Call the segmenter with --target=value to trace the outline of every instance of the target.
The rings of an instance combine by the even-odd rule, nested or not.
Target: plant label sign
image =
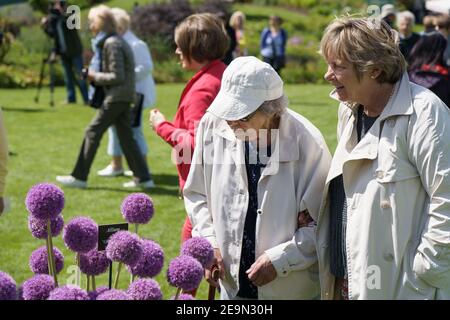
[[[98,250],[103,252],[106,248],[109,238],[114,234],[119,231],[124,231],[122,230],[128,231],[128,225],[127,223],[124,223],[120,224],[99,225],[98,234]]]

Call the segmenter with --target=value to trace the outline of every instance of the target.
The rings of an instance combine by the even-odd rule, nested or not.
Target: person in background
[[[428,15],[423,18],[423,23],[424,31],[420,34],[423,35],[428,35],[432,33],[436,32],[436,17],[431,15]]]
[[[104,89],[105,96],[99,109],[86,130],[76,163],[71,175],[65,176],[57,176],[56,180],[64,186],[79,188],[86,188],[88,175],[103,135],[111,125],[115,125],[120,143],[130,168],[137,178],[123,184],[124,188],[150,188],[154,186],[153,181],[137,144],[133,137],[130,118],[131,114],[130,108],[135,96],[135,67],[133,54],[131,48],[122,38],[118,36],[116,22],[109,7],[101,5],[90,9],[88,16],[90,30],[95,36],[102,31],[106,36],[97,45],[101,53],[101,71],[89,70],[87,76],[90,81],[94,82],[96,86]]]
[[[400,50],[404,56],[407,61],[409,56],[412,49],[417,42],[420,38],[420,34],[413,32],[413,28],[415,24],[415,18],[412,12],[408,11],[401,11],[397,16],[397,23],[400,39]]]
[[[244,13],[240,11],[236,11],[231,15],[229,23],[231,27],[235,30],[236,40],[237,44],[235,49],[233,53],[233,58],[244,56],[248,55],[248,50],[246,47],[246,42],[244,30],[244,26],[246,18]]]
[[[67,103],[76,103],[76,99],[75,82],[80,90],[84,104],[88,104],[88,88],[86,82],[83,78],[82,74],[83,64],[83,56],[82,58],[83,48],[76,28],[71,29],[67,27],[67,21],[66,10],[67,2],[57,0],[50,4],[49,15],[41,20],[41,22],[45,32],[54,40],[54,53],[60,56],[64,71],[64,76],[67,92]]]
[[[324,198],[318,218],[316,238],[322,295],[322,299],[387,300],[450,299],[450,152],[450,111],[434,93],[411,82],[406,71],[407,64],[398,46],[396,32],[382,21],[379,28],[373,28],[373,21],[369,18],[341,17],[331,22],[325,30],[320,47],[321,53],[329,67],[324,77],[334,88],[330,96],[339,101],[338,118],[338,143],[326,181]]]
[[[281,69],[284,68],[286,60],[285,55],[287,40],[288,36],[286,31],[281,26],[283,21],[281,17],[275,15],[269,16],[269,27],[267,27],[262,31],[260,41],[260,52],[263,58],[264,62],[268,63],[280,74]]]
[[[176,114],[173,121],[167,121],[164,115],[157,109],[150,110],[150,123],[154,131],[173,148],[173,153],[177,166],[179,179],[180,195],[189,172],[192,155],[195,144],[195,134],[198,123],[219,91],[223,72],[227,66],[221,60],[228,48],[228,37],[221,19],[211,13],[191,15],[181,22],[175,30],[176,55],[178,55],[183,69],[196,72],[195,74],[185,87],[182,93]],[[191,233],[192,227],[190,220],[186,217],[181,236],[182,242],[192,237]]]
[[[130,18],[127,12],[120,8],[112,8],[111,10],[116,20],[118,29],[118,33],[129,45],[132,49],[135,63],[134,71],[135,69],[136,93],[143,95],[142,101],[138,100],[137,103],[142,103],[139,105],[135,105],[132,114],[132,122],[133,136],[138,145],[145,162],[147,162],[148,147],[143,133],[141,120],[143,111],[156,103],[156,96],[155,83],[152,75],[153,63],[149,49],[146,43],[138,38],[130,29]],[[111,177],[118,176],[124,174],[128,176],[133,176],[131,171],[124,172],[122,161],[122,157],[123,153],[119,141],[116,128],[112,125],[108,130],[108,154],[113,157],[111,163],[105,168],[97,172],[98,176]]]
[[[384,21],[392,28],[394,28],[395,27],[396,17],[397,12],[393,4],[386,4],[382,6],[381,11],[380,17],[382,21]]]
[[[199,124],[191,169],[184,190],[185,205],[194,227],[193,233],[209,240],[214,249],[215,262],[220,274],[219,283],[212,279],[210,270],[205,270],[206,279],[214,286],[220,286],[221,299],[316,299],[319,294],[315,237],[315,224],[318,214],[325,181],[331,159],[325,140],[317,128],[306,119],[288,108],[288,101],[284,93],[283,81],[273,68],[255,57],[249,56],[236,58],[225,71],[220,91],[216,98]]]
[[[450,106],[450,90],[449,69],[443,58],[444,53],[447,47],[447,41],[439,32],[434,32],[434,33],[426,36],[422,36],[421,38],[412,49],[409,59],[408,73],[411,81],[433,91],[449,108]]]
[[[447,41],[447,47],[444,53],[444,60],[447,65],[450,66],[450,16],[448,15],[443,14],[438,16],[437,16],[435,21],[436,25],[436,30],[444,36],[444,37]]]
[[[223,11],[220,11],[216,13],[216,15],[222,22],[227,33],[228,37],[228,45],[227,50],[222,60],[222,62],[228,65],[230,64],[234,57],[233,58],[233,53],[235,50],[237,45],[235,29],[229,24],[228,13]]]
[[[3,113],[0,107],[0,217],[6,209],[5,197],[4,199],[6,180],[6,176],[8,172],[7,170],[8,156],[8,148],[6,132],[6,128],[3,119]]]

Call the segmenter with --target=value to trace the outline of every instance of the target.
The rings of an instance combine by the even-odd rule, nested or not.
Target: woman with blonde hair
[[[322,295],[323,299],[450,299],[450,152],[450,111],[434,93],[409,81],[405,60],[399,49],[395,33],[383,20],[375,28],[373,19],[344,17],[333,20],[326,29],[321,41],[321,53],[329,66],[324,78],[335,87],[330,96],[340,102],[338,114],[338,143],[326,182],[324,197],[319,216],[317,230],[317,245]]]
[[[248,50],[246,47],[246,41],[244,31],[244,26],[246,18],[244,13],[240,11],[235,11],[231,16],[229,22],[230,26],[235,30],[236,42],[237,44],[235,49],[233,53],[233,58],[236,58],[240,56],[244,56],[248,55]]]

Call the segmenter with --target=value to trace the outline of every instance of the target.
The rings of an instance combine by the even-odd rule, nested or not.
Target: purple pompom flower
[[[98,296],[105,292],[109,290],[109,288],[104,286],[102,286],[93,291],[89,291],[88,293],[90,300],[96,300]]]
[[[23,285],[23,296],[24,300],[46,300],[49,296],[50,292],[55,289],[55,284],[52,276],[41,274],[39,274],[25,281]]]
[[[0,300],[16,300],[17,298],[17,287],[16,283],[12,277],[8,274],[4,272],[0,271]]]
[[[63,234],[63,239],[67,247],[71,250],[78,253],[86,253],[97,247],[98,237],[98,227],[94,220],[90,218],[86,217],[78,217],[73,219],[65,226]]]
[[[36,218],[44,220],[53,219],[57,217],[61,212],[64,207],[64,194],[62,190],[54,184],[46,183],[41,183],[34,186],[28,191],[25,202],[28,211]]]
[[[76,286],[62,286],[64,287],[59,287],[55,289],[51,292],[47,300],[90,300],[88,293],[84,290]]]
[[[119,231],[111,236],[109,240],[106,249],[106,253],[109,260],[120,262],[129,265],[134,265],[138,260],[142,253],[142,246],[141,241],[137,235],[127,231]]]
[[[47,246],[42,246],[34,251],[30,256],[29,261],[29,265],[32,272],[36,274],[49,274],[48,265]],[[55,261],[56,271],[57,275],[63,269],[64,265],[64,257],[60,250],[55,247],[53,249],[53,254]]]
[[[155,280],[151,279],[138,279],[131,284],[128,289],[127,293],[132,300],[162,300],[162,293],[159,284]]]
[[[123,216],[128,223],[139,224],[144,224],[148,223],[153,216],[154,212],[153,202],[151,198],[147,195],[143,193],[133,193],[126,197],[123,201],[121,207],[121,211]]]
[[[181,251],[181,255],[188,255],[193,257],[199,261],[205,269],[211,267],[214,257],[214,251],[212,246],[209,241],[205,238],[201,237],[194,237],[185,241],[182,246]]]
[[[106,253],[103,251],[99,251],[96,249],[86,253],[80,255],[80,269],[84,274],[92,276],[96,276],[106,272],[110,264],[110,260],[106,257]]]
[[[21,300],[20,301],[24,300],[23,295],[23,283],[17,290],[17,300]]]
[[[99,295],[98,294],[97,300],[131,300],[130,296],[125,292],[124,291],[115,289],[111,289],[104,292]]]
[[[177,300],[196,300],[192,295],[183,293],[178,296]],[[175,296],[173,296],[169,299],[172,300],[176,299],[175,298]]]
[[[164,253],[160,245],[155,242],[151,240],[142,240],[141,242],[143,250],[136,264],[132,266],[128,266],[129,272],[136,276],[143,278],[154,277],[161,272],[164,262]]]
[[[196,289],[199,285],[203,277],[203,272],[204,270],[201,264],[194,258],[190,256],[182,255],[175,258],[170,262],[169,267],[167,273],[167,278],[170,285],[183,289],[185,291],[190,291]]]
[[[47,239],[47,220],[38,219],[31,215],[30,215],[28,219],[28,227],[33,236],[38,239]],[[57,217],[51,220],[51,233],[52,237],[56,237],[60,234],[62,230],[64,225],[64,221],[62,215],[58,215]]]

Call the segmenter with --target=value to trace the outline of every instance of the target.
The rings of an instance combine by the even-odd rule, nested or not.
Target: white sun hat
[[[208,109],[209,112],[220,118],[233,121],[241,119],[256,111],[265,101],[274,100],[283,96],[283,81],[275,70],[268,64],[255,57],[249,56],[235,58],[227,68],[223,74],[220,91]]]

